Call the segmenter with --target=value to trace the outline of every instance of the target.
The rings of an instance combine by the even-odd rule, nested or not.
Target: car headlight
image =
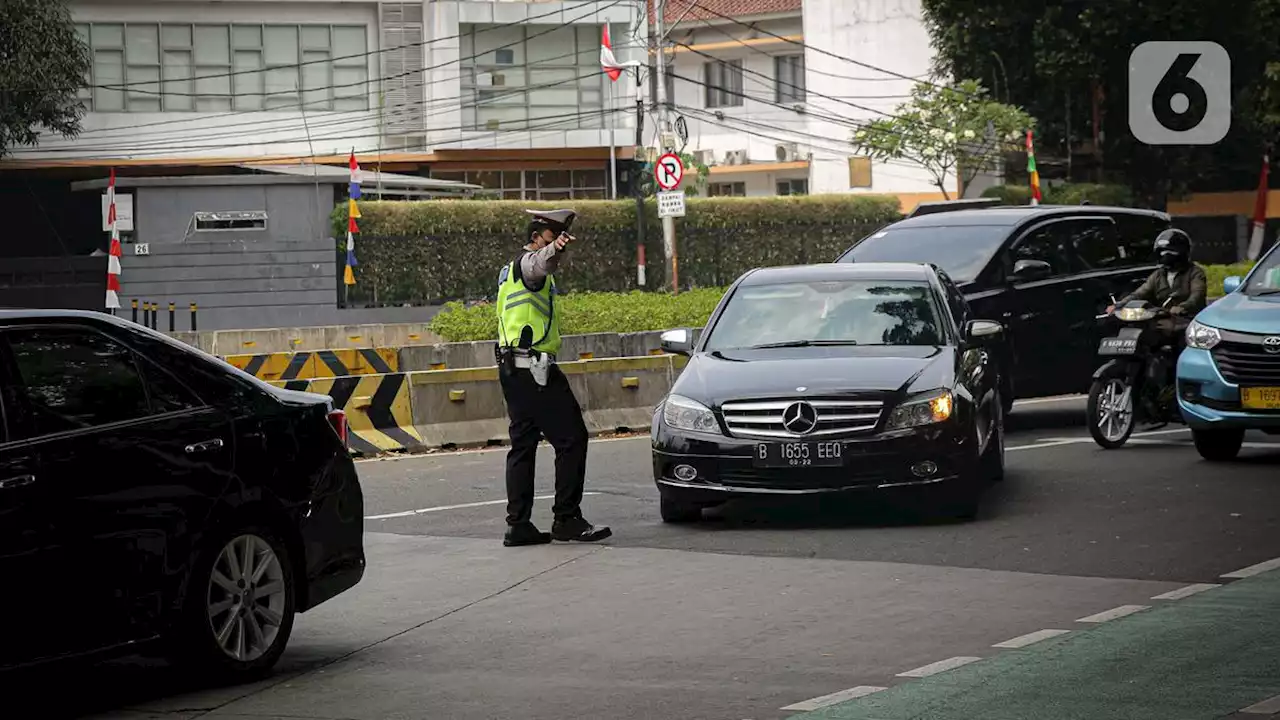
[[[950,390],[941,390],[929,394],[912,398],[895,408],[892,412],[887,423],[887,429],[899,429],[922,426],[946,421],[952,416],[954,409],[954,397]]]
[[[1221,336],[1218,329],[1193,321],[1186,328],[1186,340],[1188,347],[1205,350],[1210,350],[1221,342]]]
[[[1143,322],[1151,319],[1157,314],[1153,310],[1142,308],[1122,308],[1115,311],[1116,317],[1122,321],[1127,322]]]
[[[673,429],[712,433],[719,433],[719,427],[712,411],[704,405],[691,399],[674,394],[667,397],[663,404],[663,419],[666,424]]]

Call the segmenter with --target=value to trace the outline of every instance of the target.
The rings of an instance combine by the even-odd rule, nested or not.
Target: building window
[[[710,183],[708,186],[708,196],[715,197],[746,197],[745,182],[730,182],[728,183]]]
[[[775,68],[776,88],[775,97],[777,103],[803,103],[806,98],[805,71],[804,55],[775,56]]]
[[[506,171],[492,170],[432,171],[431,178],[457,181],[480,185],[489,191],[500,192],[502,199],[521,200],[607,199],[608,191],[608,173],[604,170],[579,169],[575,170]]]
[[[808,179],[790,179],[788,180],[780,180],[776,182],[777,195],[781,196],[788,195],[808,195]]]
[[[80,95],[88,109],[99,112],[208,112],[298,109],[313,111],[365,110],[369,108],[367,27],[339,25],[159,24],[91,23],[76,26],[93,51],[93,63],[86,91]]]
[[[743,72],[741,60],[708,62],[704,65],[705,73],[705,106],[709,108],[743,106]]]
[[[610,82],[600,69],[599,58],[602,25],[551,26],[547,25],[487,25],[461,24],[459,37],[460,49],[462,126],[479,131],[605,129],[604,112],[605,84]],[[619,28],[612,33],[612,37],[626,37],[625,30]]]

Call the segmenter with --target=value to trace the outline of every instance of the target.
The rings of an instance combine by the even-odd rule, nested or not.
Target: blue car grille
[[[1256,344],[1228,341],[1223,341],[1212,350],[1213,357],[1219,371],[1226,380],[1236,385],[1271,386],[1280,387],[1280,354],[1265,352],[1260,343]]]

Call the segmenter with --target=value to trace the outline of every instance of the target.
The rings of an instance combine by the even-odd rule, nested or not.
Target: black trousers
[[[514,368],[509,361],[499,364],[499,376],[510,419],[509,431],[511,446],[507,457],[506,480],[508,499],[506,523],[513,525],[530,521],[535,493],[535,460],[538,443],[544,437],[555,449],[555,498],[552,510],[557,520],[579,516],[585,480],[588,433],[580,407],[566,377],[557,366],[551,368],[546,386],[538,386],[528,369]]]

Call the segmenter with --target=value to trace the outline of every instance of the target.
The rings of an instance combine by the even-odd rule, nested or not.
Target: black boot
[[[504,538],[504,546],[509,547],[548,544],[552,539],[551,534],[539,531],[537,527],[530,522],[509,526]]]
[[[551,534],[553,540],[562,541],[594,542],[609,538],[612,534],[611,529],[606,526],[595,527],[580,516],[558,518],[554,521]]]

